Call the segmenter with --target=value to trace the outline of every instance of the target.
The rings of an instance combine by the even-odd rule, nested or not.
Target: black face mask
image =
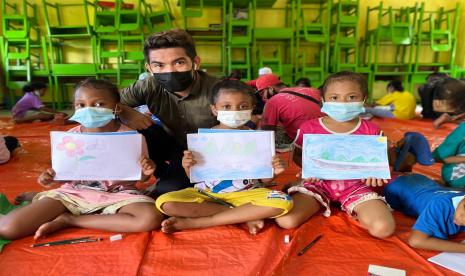
[[[172,93],[186,90],[193,82],[193,75],[192,71],[185,71],[183,72],[177,72],[157,73],[153,73],[154,78],[168,91]]]

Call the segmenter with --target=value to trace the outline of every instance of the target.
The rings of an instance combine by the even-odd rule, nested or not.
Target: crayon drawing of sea
[[[390,174],[387,153],[387,137],[367,135],[330,135],[304,134],[302,163],[303,165],[303,178],[313,177],[323,179],[339,180],[350,179],[361,179],[369,177],[373,177],[383,179],[390,179]]]

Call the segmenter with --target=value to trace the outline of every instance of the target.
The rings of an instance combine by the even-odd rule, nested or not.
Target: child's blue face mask
[[[335,120],[339,122],[344,122],[349,121],[357,117],[361,114],[365,112],[364,103],[362,102],[347,102],[349,103],[341,102],[324,102],[321,111],[325,113],[330,117]]]
[[[105,108],[99,107],[87,107],[81,108],[76,110],[74,115],[69,119],[79,123],[87,128],[96,128],[104,126],[110,122],[111,120],[115,119],[115,115],[112,109]]]

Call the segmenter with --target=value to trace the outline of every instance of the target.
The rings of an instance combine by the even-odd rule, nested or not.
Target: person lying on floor
[[[16,150],[20,148],[20,146],[19,142],[17,138],[12,136],[0,136],[0,164],[3,164],[10,160],[11,157]]]
[[[268,182],[272,179],[254,180],[235,180],[205,181],[195,184],[194,188],[188,188],[178,191],[171,192],[161,195],[156,201],[156,208],[171,217],[162,222],[162,232],[171,233],[185,229],[204,228],[213,226],[246,223],[251,234],[257,234],[264,226],[264,218],[275,218],[286,214],[293,206],[292,198],[281,191],[275,191],[260,187],[260,182]],[[219,129],[243,130],[250,129],[244,125],[250,120],[254,103],[254,97],[252,89],[244,83],[234,80],[224,80],[213,87],[210,101],[212,113],[216,116],[220,123],[212,128]],[[197,162],[192,152],[185,150],[182,163],[187,175],[190,175],[190,169]],[[284,160],[276,154],[271,160],[275,175],[282,173],[286,167]],[[212,196],[235,207],[231,208],[217,203],[213,200]]]
[[[417,174],[411,174],[398,177],[385,187],[384,192],[387,203],[394,209],[400,211],[406,215],[417,218],[413,226],[408,242],[411,247],[423,249],[452,252],[465,252],[465,244],[448,240],[450,236],[460,233],[465,231],[465,208],[464,191],[454,190],[441,186],[437,183],[423,175]]]
[[[44,96],[47,89],[47,84],[40,82],[35,82],[28,84],[23,87],[24,96],[18,101],[12,109],[13,122],[18,123],[24,123],[36,121],[49,121],[55,119],[65,122],[64,121],[68,116],[68,115],[45,106],[40,99],[40,97]]]
[[[442,163],[441,176],[446,185],[456,188],[461,188],[465,187],[465,123],[461,123],[456,129],[452,131],[440,145],[432,152],[427,147],[418,152],[412,152],[417,158],[418,155],[429,156],[427,159],[432,158],[434,162],[429,162],[421,165],[431,165],[435,162]],[[462,96],[465,89],[465,82],[455,79],[450,78],[442,81],[440,86],[434,92],[435,99],[433,103],[435,110],[444,112],[461,113],[465,111],[465,97]],[[405,153],[410,146],[418,143],[414,141],[406,144],[404,151]],[[404,159],[401,156],[399,160]],[[425,159],[423,156],[419,159]]]
[[[48,234],[67,227],[77,227],[97,229],[118,232],[135,232],[150,231],[159,227],[163,215],[153,208],[154,200],[141,194],[135,187],[136,181],[72,181],[63,185],[59,188],[39,193],[34,197],[32,203],[16,209],[4,216],[0,216],[0,237],[11,240],[18,239],[33,234],[36,240]],[[76,111],[72,119],[82,124],[73,128],[68,132],[87,133],[131,131],[114,116],[118,114],[118,105],[120,98],[117,87],[110,82],[89,78],[78,84],[75,91],[74,103]],[[143,181],[148,179],[154,173],[155,165],[148,157],[145,140],[142,141],[142,156],[140,162]],[[48,188],[52,186],[55,173],[50,167],[39,176],[38,183],[43,186]]]

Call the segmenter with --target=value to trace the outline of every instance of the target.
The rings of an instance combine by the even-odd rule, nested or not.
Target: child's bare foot
[[[37,194],[37,192],[26,192],[19,194],[15,199],[15,204],[19,205],[20,204],[27,201],[32,201],[32,200]]]
[[[248,228],[250,234],[255,235],[260,231],[263,229],[264,225],[264,220],[252,220],[254,221],[250,221],[246,222],[246,224]]]
[[[42,224],[37,230],[34,236],[35,241],[36,240],[48,234],[70,226],[69,220],[72,215],[68,213],[63,213],[56,218],[52,221]]]
[[[194,226],[193,228],[193,219],[189,218],[171,217],[169,218],[164,220],[161,225],[161,231],[165,233],[172,233],[186,229],[195,228]]]

